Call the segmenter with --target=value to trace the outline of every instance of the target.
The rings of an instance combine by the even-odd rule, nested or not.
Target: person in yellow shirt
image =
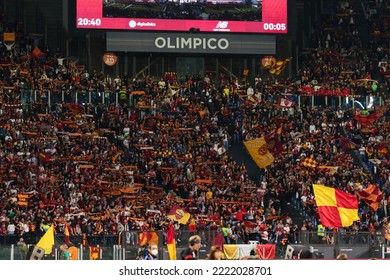
[[[212,199],[213,197],[213,193],[209,187],[206,193],[206,200]]]

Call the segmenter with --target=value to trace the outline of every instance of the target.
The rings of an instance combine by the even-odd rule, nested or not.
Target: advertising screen
[[[206,32],[249,33],[287,33],[287,0],[77,0],[76,9],[76,28],[146,31],[155,31]]]

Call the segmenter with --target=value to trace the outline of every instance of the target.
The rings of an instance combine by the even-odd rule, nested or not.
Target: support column
[[[161,76],[164,75],[165,71],[165,58],[166,57],[162,56],[161,61]]]
[[[219,60],[217,56],[216,61],[216,84],[217,86],[221,85],[219,83],[219,75],[220,77],[219,70]]]
[[[136,56],[133,56],[132,69],[132,77],[133,75],[133,78],[136,73]]]

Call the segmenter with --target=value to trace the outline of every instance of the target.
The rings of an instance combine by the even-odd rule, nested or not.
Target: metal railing
[[[268,243],[276,245],[276,259],[285,259],[285,254],[286,246],[289,245],[300,250],[302,249],[313,251],[317,258],[334,259],[339,253],[346,252],[353,259],[383,258],[387,258],[387,252],[390,247],[390,243],[382,233],[358,232],[327,232],[324,236],[320,236],[315,232],[301,232],[290,236],[289,242],[282,244],[281,240],[277,238],[271,238]],[[107,260],[135,260],[139,258],[143,251],[145,245],[139,243],[142,239],[147,245],[147,240],[144,239],[145,236],[153,236],[149,233],[156,233],[157,238],[152,241],[158,243],[159,253],[159,259],[169,259],[166,244],[165,235],[164,231],[150,232],[128,231],[130,232],[123,232],[117,235],[94,235],[86,236],[86,240],[81,236],[70,236],[70,242],[69,247],[74,247],[77,252],[77,259],[84,260],[89,260],[91,256],[90,248],[99,248],[99,254],[98,259]],[[32,236],[24,236],[26,244],[22,246],[16,242],[21,238],[16,235],[0,235],[0,260],[22,260],[28,258],[28,248],[35,245],[37,242],[36,238]],[[182,231],[176,231],[176,239],[177,255],[188,246],[187,242],[189,237],[194,234],[199,234],[202,238],[202,246],[200,250],[199,258],[206,258],[211,246],[215,244],[217,232],[205,230],[196,232]],[[65,236],[62,234],[55,234],[55,244],[52,254],[45,255],[44,259],[58,260],[61,259],[61,252],[59,246],[65,242]],[[253,233],[236,239],[235,243],[239,246],[243,244],[263,244],[260,235]],[[229,244],[227,237],[224,244]]]
[[[132,95],[131,92],[127,92],[125,101],[120,99],[120,92],[111,92],[88,91],[84,90],[80,91],[75,90],[63,91],[55,91],[23,90],[21,96],[21,101],[22,105],[26,105],[27,103],[42,102],[49,108],[58,103],[71,103],[84,104],[89,103],[95,106],[99,104],[114,105],[116,106],[121,105],[125,102],[129,105],[135,105],[134,102],[137,98]],[[369,106],[383,105],[384,103],[382,96],[356,96],[352,97],[332,96],[306,95],[292,95],[288,97],[295,101],[297,107],[305,106],[310,107],[318,107],[318,106],[335,108],[350,109],[361,109]],[[275,94],[271,98],[270,102],[277,102],[279,95]]]

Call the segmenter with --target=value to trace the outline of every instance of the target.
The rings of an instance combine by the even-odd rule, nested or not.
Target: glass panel
[[[216,74],[217,59],[214,57],[209,57],[205,59],[205,75],[206,73],[210,80],[210,82],[211,84],[216,83]]]
[[[148,73],[148,57],[146,56],[137,55],[136,60],[136,73],[134,73],[134,75],[138,75],[138,79],[139,78],[145,77]]]
[[[329,107],[336,108],[338,108],[340,106],[339,101],[339,97],[337,96],[328,96],[328,102],[327,102]]]
[[[102,93],[100,93],[97,91],[92,91],[91,94],[91,103],[95,106],[99,104],[100,103],[102,103]]]
[[[305,106],[307,107],[311,107],[312,103],[311,102],[312,96],[307,96],[301,95],[300,98],[300,105],[301,107]]]
[[[88,92],[84,90],[80,91],[78,91],[78,104],[84,105],[85,104],[89,102],[88,98],[89,100]]]
[[[232,73],[236,76],[240,83],[241,82],[247,82],[245,79],[244,73],[245,67],[244,65],[245,59],[241,57],[236,57],[238,58],[233,58],[232,69]],[[246,68],[247,69],[249,69],[248,64]],[[250,74],[249,71],[248,74]],[[248,78],[250,77],[249,75]]]
[[[34,98],[34,91],[32,90],[23,90],[21,94],[21,99],[22,105],[25,105],[27,103],[31,103],[35,101]]]
[[[176,66],[177,64],[177,72],[179,77],[190,75],[192,76],[195,75],[201,75],[202,78],[204,74],[204,58],[195,58],[183,57],[179,57],[178,56]]]
[[[51,104],[54,105],[61,103],[62,103],[62,92],[60,91],[50,91],[50,96]]]
[[[75,91],[73,90],[67,90],[66,92],[65,90],[64,97],[64,102],[67,103],[75,103]]]
[[[325,96],[323,96],[315,95],[314,98],[314,105],[317,106],[325,107]]]

